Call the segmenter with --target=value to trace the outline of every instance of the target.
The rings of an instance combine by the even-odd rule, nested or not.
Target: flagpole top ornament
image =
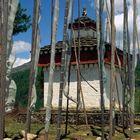
[[[87,11],[85,7],[84,6],[82,16],[87,16]]]

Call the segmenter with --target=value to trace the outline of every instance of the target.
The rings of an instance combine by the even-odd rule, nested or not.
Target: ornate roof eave
[[[95,38],[88,37],[90,38],[86,37],[81,37],[80,40],[80,44],[81,48],[90,47],[92,48],[93,47],[97,46],[97,39]],[[40,54],[43,50],[43,52],[47,52],[46,51],[50,53],[51,47],[51,45],[48,45],[40,49]],[[62,49],[63,41],[58,41],[56,44],[56,50],[60,50],[61,52]],[[77,39],[76,37],[75,42],[73,42],[72,47],[72,48],[77,47],[78,47],[78,37]],[[105,42],[105,46],[107,47],[108,45],[108,49],[111,49],[111,43]],[[118,53],[123,54],[123,52],[120,48],[116,48],[117,52]]]

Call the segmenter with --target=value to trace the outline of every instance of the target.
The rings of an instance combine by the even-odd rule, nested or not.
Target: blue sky
[[[16,57],[17,57],[16,61],[15,66],[17,66],[29,61],[30,59],[31,42],[32,34],[32,30],[31,28],[25,33],[21,33],[18,35],[14,37],[14,48],[16,51]],[[51,32],[50,34],[51,22],[51,0],[41,0],[41,19],[40,23],[41,43],[41,47],[43,47],[46,45],[50,44],[50,38]],[[122,47],[123,37],[123,1],[121,0],[116,0],[115,3],[115,23],[117,31],[116,34],[116,43],[120,45],[120,47]],[[60,1],[59,14],[58,26],[57,37],[57,41],[62,40],[63,26],[64,16],[64,12],[65,0],[58,0]],[[81,0],[80,3],[81,12],[80,12],[82,15],[82,9],[86,4],[87,11],[87,15],[91,18],[95,20],[96,20],[94,1],[95,0]],[[22,7],[27,9],[27,14],[31,15],[32,17],[33,13],[33,0],[19,0],[21,4]],[[129,4],[128,12],[128,16],[129,24],[130,34],[132,34],[133,20],[133,0],[128,0]],[[78,0],[74,0],[74,18],[77,18],[78,16]],[[138,9],[137,13],[138,13],[137,21],[139,24],[140,20],[140,10]],[[140,5],[140,0],[137,1],[137,6],[139,7]],[[140,36],[140,26],[138,26],[138,32]],[[110,7],[110,0],[107,0],[107,1]]]
[[[41,18],[40,25],[41,43],[41,47],[50,44],[50,39],[51,31],[50,33],[51,23],[51,0],[41,0]],[[16,56],[18,60],[17,61],[23,60],[21,63],[27,60],[28,61],[29,61],[30,55],[30,49],[32,34],[32,28],[31,28],[25,33],[21,33],[18,35],[14,37],[14,45],[16,48]],[[59,16],[58,25],[57,37],[57,41],[62,40],[63,25],[64,17],[64,12],[65,0],[60,0]],[[82,10],[84,6],[84,4],[87,8],[87,13],[90,18],[95,19],[95,9],[93,5],[93,0],[81,0],[80,5],[81,12],[80,12],[82,15]],[[27,9],[27,14],[32,16],[33,14],[33,0],[20,0],[21,5],[22,7]],[[74,0],[74,18],[77,18],[78,16],[78,0]],[[16,62],[19,63],[21,62]],[[17,63],[16,65],[18,65]],[[21,49],[22,48],[24,49]],[[24,51],[21,51],[22,50]]]
[[[40,24],[41,38],[41,46],[43,46],[50,43],[50,37],[51,17],[51,0],[42,0],[41,3],[41,20]],[[64,18],[63,20],[64,14],[64,8],[65,0],[60,0],[60,5],[59,16],[58,27],[57,40],[62,40],[63,24]],[[89,5],[92,4],[88,2],[91,0],[81,0],[81,15],[82,13],[82,9],[85,4],[86,4],[88,16],[94,19],[95,19],[95,9]],[[27,9],[27,14],[31,15],[32,17],[33,11],[33,0],[20,0],[21,5],[22,7]],[[21,33],[15,37],[14,38],[15,41],[19,40],[23,40],[31,43],[31,32],[32,34],[31,28],[25,33]],[[78,8],[77,4],[78,0],[74,0],[75,4],[74,9],[74,17],[75,19],[78,15]]]

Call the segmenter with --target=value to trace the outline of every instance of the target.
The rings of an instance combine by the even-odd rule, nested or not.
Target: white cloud
[[[124,14],[122,13],[118,14],[115,16],[115,20],[116,30],[117,28],[116,33],[116,41],[117,45],[120,44],[121,49],[123,45],[123,18]],[[130,0],[130,4],[128,8],[128,21],[130,36],[130,40],[131,42],[129,43],[132,43],[133,39],[132,40],[133,34],[133,2],[132,4]],[[139,37],[140,37],[140,26],[139,28],[138,24],[140,21],[140,12],[137,12],[137,25]],[[140,1],[137,5],[138,6],[140,5]]]
[[[16,53],[29,52],[31,49],[31,44],[27,42],[23,41],[15,41],[13,45],[13,49]]]
[[[119,13],[123,11],[123,0],[115,0],[115,13]],[[96,0],[88,0],[90,5],[90,6],[95,8],[95,2]],[[104,0],[104,9],[106,9],[106,1],[107,1],[107,3],[110,10],[110,0],[108,0]],[[98,5],[99,5],[99,0],[97,0]],[[131,0],[127,0],[129,1]]]
[[[13,67],[16,67],[21,65],[30,61],[30,58],[24,59],[26,58],[16,58],[16,60]]]
[[[115,14],[118,14],[123,12],[123,0],[116,0],[113,2],[115,2],[114,6],[115,4]],[[110,0],[104,0],[107,1],[107,3],[110,10]],[[105,10],[106,8],[106,2],[105,3]],[[130,0],[128,0],[128,1],[129,1]]]
[[[123,11],[123,0],[117,0],[113,1],[115,2],[115,14],[121,14]],[[133,9],[133,0],[127,0],[128,7],[132,7]],[[109,9],[110,9],[110,0],[104,0],[107,1]],[[140,0],[137,0],[137,8],[139,4],[140,6]],[[138,9],[138,12],[140,12],[139,8],[136,9]],[[106,5],[105,6],[106,8]]]
[[[13,66],[14,67],[16,67],[21,65],[30,61],[30,58],[29,53],[31,49],[31,44],[27,42],[21,40],[19,41],[14,41],[13,46],[13,48],[10,56],[10,60],[13,64],[15,58],[15,62]],[[18,56],[16,59],[16,55],[18,54]],[[22,53],[26,53],[24,54]],[[27,53],[27,56],[26,54]]]
[[[115,18],[116,34],[116,41],[117,47],[118,45],[121,49],[123,46],[123,20],[124,16],[123,11],[123,0],[116,0],[115,3]],[[133,0],[129,0],[127,1],[128,7],[128,21],[130,36],[130,40],[131,42],[132,43],[133,40],[132,38],[133,34]],[[137,0],[137,23],[139,37],[140,39],[140,26],[138,26],[140,24],[138,24],[140,21],[140,10],[138,8],[140,5],[140,0]],[[109,8],[110,10],[110,0],[107,0]],[[131,46],[132,46],[132,44],[131,43]]]

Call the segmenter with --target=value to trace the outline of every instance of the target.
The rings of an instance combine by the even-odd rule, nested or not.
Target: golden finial
[[[82,16],[87,16],[87,11],[85,7],[84,6]]]

